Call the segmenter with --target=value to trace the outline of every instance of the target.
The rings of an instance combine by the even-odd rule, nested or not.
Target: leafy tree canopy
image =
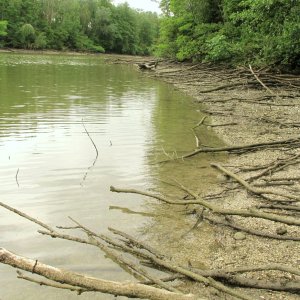
[[[134,54],[147,54],[151,53],[153,45],[157,39],[158,33],[159,20],[157,14],[138,11],[130,8],[127,4],[114,6],[110,0],[0,0],[0,35],[5,36],[2,40],[2,45],[6,47],[42,49],[72,50],[102,52],[106,51],[111,52]]]
[[[182,60],[191,60],[234,63],[249,62],[259,65],[279,65],[291,69],[300,68],[300,2],[296,0],[162,0],[160,3],[164,16],[161,22],[159,43],[156,49],[157,55],[175,58]]]

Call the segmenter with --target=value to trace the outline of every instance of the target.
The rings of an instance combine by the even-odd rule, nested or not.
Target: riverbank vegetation
[[[158,35],[158,17],[156,13],[139,11],[132,9],[126,3],[116,6],[109,0],[66,0],[62,1],[56,0],[46,0],[38,1],[0,0],[0,35],[5,33],[5,37],[0,38],[0,47],[31,49],[75,50],[80,51],[105,52],[146,55],[150,53]]]
[[[299,70],[300,60],[300,1],[267,0],[159,0],[162,13],[161,17],[151,12],[146,12],[130,8],[127,3],[116,6],[111,0],[91,0],[87,1],[79,0],[46,0],[38,1],[0,0],[0,35],[2,35],[0,46],[12,48],[69,50],[146,55],[154,54],[159,57],[176,59],[180,61],[191,60],[234,65],[248,63],[258,66],[276,66],[288,70]]]
[[[161,23],[159,44],[156,51],[158,55],[177,59],[181,61],[186,60],[204,61],[217,63],[222,62],[233,64],[244,62],[262,66],[269,65],[277,65],[291,69],[299,68],[300,62],[300,1],[265,0],[162,0],[161,5],[164,16]]]

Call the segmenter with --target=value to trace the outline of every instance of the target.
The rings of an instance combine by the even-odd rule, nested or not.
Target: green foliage
[[[45,49],[47,46],[47,39],[45,33],[41,32],[43,33],[39,33],[36,37],[34,43],[34,49]]]
[[[206,41],[207,47],[207,55],[205,56],[205,60],[207,61],[211,61],[215,62],[220,61],[227,61],[231,59],[233,53],[232,48],[225,35],[221,34],[219,34]]]
[[[8,22],[5,20],[1,21],[0,22],[0,36],[6,36],[7,34],[7,26]]]
[[[86,36],[85,35],[81,35],[77,37],[76,42],[76,49],[82,51],[88,51],[98,53],[104,53],[105,51],[105,49],[101,46],[98,45],[98,46],[94,44],[94,42]]]
[[[33,45],[35,41],[36,35],[35,30],[31,24],[25,24],[20,28],[19,33],[19,38],[21,46],[25,48],[33,48]]]
[[[233,64],[250,62],[259,65],[278,65],[289,69],[300,68],[300,2],[295,0],[195,0],[166,0],[160,2],[164,10],[164,18],[161,23],[159,44],[156,49],[157,55],[171,57],[181,60],[193,60],[219,62],[225,62]]]
[[[0,26],[0,34],[7,32],[6,36],[2,38],[3,45],[9,47],[43,49],[73,50],[99,52],[114,52],[130,54],[150,54],[154,43],[157,39],[158,35],[158,28],[159,20],[157,14],[143,12],[131,9],[127,4],[116,6],[109,0],[0,0],[0,18],[8,21],[7,31],[2,20]]]

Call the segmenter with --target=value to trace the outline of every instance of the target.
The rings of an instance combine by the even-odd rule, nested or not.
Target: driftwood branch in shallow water
[[[165,260],[161,260],[154,256],[149,256],[150,260],[159,267],[164,267],[170,271],[174,270],[175,274],[168,280],[174,280],[174,275],[178,278],[182,278],[182,276],[193,279],[197,281],[204,282],[202,277],[212,280],[212,278],[221,280],[237,286],[250,287],[254,288],[269,289],[280,291],[300,292],[300,286],[298,281],[291,281],[287,283],[283,283],[273,277],[271,282],[263,280],[254,280],[239,276],[238,274],[250,272],[255,272],[275,270],[275,271],[286,272],[295,275],[300,275],[300,269],[282,264],[269,264],[257,266],[233,268],[209,270],[197,269],[191,268],[187,269],[183,267],[176,266],[171,262],[166,259]],[[130,235],[114,229],[109,229],[114,233],[128,240],[129,244],[133,244],[138,248],[143,248],[144,243],[140,242]],[[243,294],[232,292],[232,289],[229,294],[241,299],[247,299],[248,297]],[[211,285],[218,289],[227,293],[223,288],[217,285],[214,286],[215,281],[206,284]],[[200,277],[194,274],[200,275]]]
[[[18,274],[17,278],[25,280],[31,282],[36,283],[41,286],[46,286],[73,291],[77,292],[78,294],[79,295],[80,295],[85,292],[93,292],[92,290],[88,290],[83,288],[73,286],[65,284],[63,284],[48,280],[47,281],[39,279],[34,278],[33,276],[29,276],[25,275],[20,271],[18,269],[17,274]]]
[[[262,212],[256,209],[251,208],[247,209],[225,209],[215,205],[198,197],[193,200],[174,200],[166,198],[150,193],[144,191],[140,191],[135,189],[129,189],[117,188],[112,186],[111,189],[112,192],[123,193],[129,193],[138,194],[156,199],[160,201],[174,205],[188,205],[193,204],[202,206],[208,209],[214,213],[224,215],[224,216],[229,215],[233,215],[254,218],[259,218],[272,221],[279,222],[284,224],[300,226],[300,220],[286,216],[281,216],[276,214],[270,213]]]
[[[67,285],[81,288],[85,291],[96,291],[121,296],[136,297],[144,299],[176,299],[180,300],[193,299],[201,299],[193,295],[188,295],[177,292],[175,288],[168,286],[169,292],[163,289],[150,287],[142,284],[113,282],[86,276],[81,274],[60,269],[41,263],[36,260],[25,258],[15,254],[3,248],[0,248],[0,263],[6,264],[44,277],[58,284],[67,284]],[[139,247],[148,251],[148,254],[138,249],[133,249],[127,245],[123,245],[108,238],[103,235],[96,234],[76,221],[71,219],[77,226],[85,231],[89,237],[89,240],[84,239],[69,235],[54,232],[50,227],[46,227],[47,231],[40,230],[39,233],[48,235],[55,238],[60,238],[80,243],[88,244],[99,248],[105,252],[111,254],[112,249],[102,244],[97,238],[99,238],[119,249],[149,260],[153,263],[158,265],[172,272],[178,273],[179,272],[189,278],[200,282],[215,288],[223,292],[244,300],[251,300],[253,299],[244,294],[227,287],[211,278],[200,275],[191,271],[186,268],[181,267],[172,263],[167,259],[162,259],[156,256],[156,251],[154,251],[142,243],[135,242]],[[155,282],[161,286],[167,286],[161,280],[154,277],[145,276],[145,278]],[[119,259],[120,255],[117,256],[113,254],[120,262],[132,267],[125,259]],[[31,220],[37,224],[36,219],[25,215],[26,219]],[[129,235],[122,234],[122,236],[130,239]],[[113,232],[120,235],[119,231],[114,230]],[[45,227],[44,223],[40,222],[42,227]],[[18,215],[21,215],[17,209]]]
[[[167,300],[171,299],[182,300],[198,299],[193,295],[185,295],[166,291],[153,287],[137,283],[129,283],[127,282],[123,283],[98,279],[100,278],[91,277],[78,273],[53,267],[34,260],[17,255],[3,248],[0,248],[0,262],[22,270],[37,274],[55,282],[66,284],[75,287],[79,287],[85,290],[95,291],[117,295],[131,297],[137,297],[143,299],[156,299]]]
[[[300,137],[296,137],[298,138],[293,138],[282,140],[269,142],[250,144],[246,145],[234,146],[225,147],[213,148],[202,148],[194,151],[181,157],[182,158],[188,158],[196,155],[200,153],[209,153],[224,152],[228,152],[247,151],[259,150],[264,149],[280,147],[286,147],[299,146],[300,144]]]
[[[39,221],[15,209],[7,207],[12,211],[41,226],[48,231],[39,231],[40,233],[48,235],[52,237],[65,239],[98,247],[121,266],[124,265],[140,274],[144,279],[139,283],[118,282],[108,281],[78,273],[59,269],[28,258],[17,255],[5,249],[0,248],[0,263],[6,264],[32,273],[48,279],[47,281],[18,273],[20,278],[36,283],[62,289],[67,289],[76,292],[80,294],[84,292],[99,292],[122,296],[161,300],[170,299],[181,300],[200,299],[197,295],[183,294],[175,288],[163,282],[177,279],[191,279],[230,295],[238,299],[253,300],[254,298],[221,283],[216,280],[221,280],[235,286],[250,287],[282,291],[299,292],[299,282],[293,281],[283,284],[279,280],[273,279],[270,281],[249,279],[239,275],[239,273],[254,272],[274,270],[285,272],[295,275],[300,275],[299,269],[284,265],[273,264],[264,266],[246,267],[231,269],[209,270],[195,269],[178,265],[164,253],[158,253],[155,249],[123,232],[110,228],[110,232],[122,238],[117,240],[108,237],[101,234],[97,234],[73,219],[69,218],[77,225],[74,227],[63,227],[67,229],[81,229],[86,233],[89,239],[84,239],[56,232],[50,227]],[[171,276],[161,278],[141,272],[143,263],[147,264],[149,268],[153,269],[166,270]],[[127,257],[134,256],[135,263],[132,263]],[[125,259],[119,252],[123,252],[127,254]],[[156,287],[148,286],[155,283]]]

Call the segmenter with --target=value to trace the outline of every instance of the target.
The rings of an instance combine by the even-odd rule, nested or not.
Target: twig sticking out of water
[[[18,169],[15,176],[16,182],[19,188],[18,176],[19,172],[19,167]]]
[[[82,124],[84,128],[86,133],[91,141],[96,151],[96,156],[95,161],[98,157],[99,153],[96,145],[91,137],[84,124],[83,119],[82,120]]]
[[[95,149],[96,153],[95,159],[94,160],[92,164],[88,169],[83,178],[81,184],[82,186],[82,184],[85,180],[87,176],[89,170],[94,167],[95,164],[98,158],[99,153],[98,150],[98,149],[95,143],[89,133],[85,126],[83,119],[82,120],[82,124],[86,133],[91,141]]]

